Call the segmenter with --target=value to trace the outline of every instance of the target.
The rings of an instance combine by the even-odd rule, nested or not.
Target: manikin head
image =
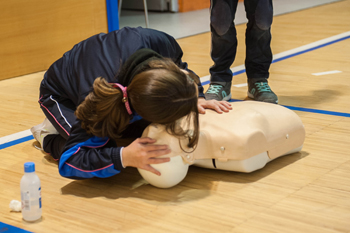
[[[169,134],[166,129],[163,125],[155,124],[150,124],[144,131],[142,137],[149,137],[157,140],[156,144],[163,144],[168,145],[172,152],[162,157],[170,157],[170,162],[159,164],[152,164],[152,166],[161,173],[161,176],[158,176],[151,172],[142,169],[138,169],[142,177],[151,184],[156,187],[161,188],[169,188],[175,186],[183,180],[187,174],[189,166],[194,160],[193,155],[193,149],[188,147],[187,148],[188,139],[183,137],[179,138],[175,136]]]

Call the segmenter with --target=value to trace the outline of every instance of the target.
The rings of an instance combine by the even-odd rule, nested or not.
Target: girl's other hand
[[[232,110],[231,104],[229,102],[225,101],[210,100],[206,100],[203,98],[198,98],[198,109],[199,113],[204,114],[205,114],[205,109],[212,109],[221,114],[221,113],[225,112],[229,112],[229,110]]]

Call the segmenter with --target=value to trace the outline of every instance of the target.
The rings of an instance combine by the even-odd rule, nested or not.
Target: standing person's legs
[[[246,32],[246,61],[245,59],[246,72],[248,80],[248,96],[256,100],[266,102],[277,103],[278,101],[277,97],[270,88],[267,82],[269,75],[269,69],[272,61],[271,40],[271,26],[273,18],[273,9],[272,0],[246,0],[244,3],[248,22]]]
[[[211,83],[209,88],[205,95],[208,100],[212,99],[221,100],[230,100],[231,96],[231,90],[232,72],[230,67],[235,59],[237,46],[236,28],[235,27],[234,20],[238,2],[238,0],[212,0],[211,5],[211,14],[210,19],[211,23],[210,25],[212,37],[211,52],[211,57],[214,63],[214,64],[210,69],[211,79]]]

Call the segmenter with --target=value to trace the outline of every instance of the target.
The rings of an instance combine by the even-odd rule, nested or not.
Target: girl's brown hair
[[[189,137],[188,147],[194,148],[198,142],[199,133],[198,112],[197,104],[198,100],[197,87],[192,79],[182,71],[169,59],[164,58],[150,61],[145,69],[134,77],[127,88],[128,100],[133,110],[144,119],[150,122],[165,125],[168,133],[177,136],[185,136]],[[120,89],[114,87],[103,78],[98,78],[94,81],[93,90],[78,107],[75,113],[77,118],[81,120],[82,127],[89,133],[99,137],[108,137],[115,140],[120,138],[121,134],[128,126],[132,116],[128,114],[125,105],[122,101],[123,95]],[[187,125],[191,125],[191,133],[187,130],[185,131],[178,126],[178,121],[185,116]]]

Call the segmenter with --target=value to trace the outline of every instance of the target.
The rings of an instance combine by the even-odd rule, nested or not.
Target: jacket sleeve
[[[117,147],[116,143],[106,138],[101,138],[94,136],[88,135],[85,130],[80,127],[80,122],[78,119],[73,126],[71,132],[59,161],[59,173],[64,177],[75,179],[82,179],[95,177],[106,178],[119,173],[123,168],[121,160],[121,147]]]

